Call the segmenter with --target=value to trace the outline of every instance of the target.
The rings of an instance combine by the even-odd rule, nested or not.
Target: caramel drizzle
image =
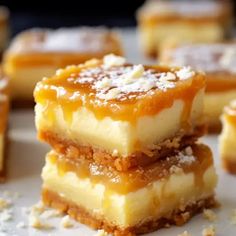
[[[203,177],[205,172],[213,163],[212,156],[211,152],[209,148],[203,145],[195,145],[193,148],[193,154],[197,160],[189,164],[185,163],[179,163],[178,158],[175,156],[164,159],[157,162],[146,167],[139,167],[129,171],[125,172],[119,172],[112,168],[96,164],[90,160],[72,159],[66,158],[65,156],[61,156],[55,153],[51,153],[48,155],[49,161],[57,166],[58,171],[59,175],[64,176],[68,172],[74,172],[80,179],[89,178],[94,184],[98,183],[102,183],[106,185],[110,191],[113,191],[122,194],[124,194],[135,191],[146,186],[154,181],[159,180],[163,178],[168,178],[171,174],[171,167],[174,166],[181,168],[184,173],[194,173],[195,181],[195,186],[201,189],[204,185],[204,179]]]

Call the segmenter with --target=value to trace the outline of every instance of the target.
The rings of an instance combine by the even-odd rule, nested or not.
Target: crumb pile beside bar
[[[205,82],[205,76],[188,67],[174,68],[155,66],[134,65],[126,63],[125,58],[107,54],[102,60],[91,60],[77,66],[70,66],[62,70],[58,70],[56,74],[49,78],[45,78],[37,84],[34,93],[36,104],[36,123],[39,139],[48,143],[52,146],[52,150],[46,156],[46,163],[42,172],[43,183],[42,192],[42,199],[45,204],[68,214],[75,219],[96,229],[102,229],[117,236],[143,234],[172,224],[180,225],[186,222],[195,214],[214,205],[214,191],[217,180],[213,164],[212,153],[206,145],[197,143],[197,139],[204,134],[205,126],[202,119]]]

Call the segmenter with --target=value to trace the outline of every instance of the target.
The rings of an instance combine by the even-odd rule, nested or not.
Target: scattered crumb
[[[67,215],[63,217],[60,223],[62,227],[67,228],[75,227],[74,226],[74,224],[72,220],[69,216],[70,215]]]
[[[15,226],[20,229],[27,227],[26,226],[26,224],[22,221],[20,222]]]
[[[39,214],[43,213],[45,210],[46,209],[44,204],[42,203],[44,202],[39,201],[39,202],[32,206],[30,210],[32,213],[32,211]]]
[[[7,208],[11,205],[11,202],[8,200],[1,198],[0,199],[0,211],[1,211]]]
[[[0,222],[4,222],[12,220],[13,218],[12,210],[10,209],[6,209],[2,211],[0,215]]]
[[[230,221],[232,225],[236,225],[236,209],[233,209],[230,219]]]
[[[103,230],[98,230],[96,234],[93,236],[109,236],[109,234],[102,229]]]
[[[45,219],[47,219],[57,217],[62,216],[62,213],[59,211],[55,209],[46,209],[41,213],[41,217]]]
[[[217,220],[217,216],[213,210],[209,209],[204,209],[203,211],[203,215],[205,219],[210,220],[208,221],[213,222]]]
[[[215,236],[216,235],[215,232],[215,227],[211,225],[212,226],[206,227],[208,228],[203,229],[202,234],[202,236]]]
[[[191,234],[186,231],[185,231],[182,233],[177,235],[180,236],[191,236]]]
[[[29,220],[29,226],[30,226],[37,229],[51,229],[54,227],[49,224],[42,222],[42,220],[36,215],[31,215],[30,213]]]

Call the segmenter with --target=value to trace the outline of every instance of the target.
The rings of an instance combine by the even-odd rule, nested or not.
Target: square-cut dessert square
[[[37,84],[34,93],[36,104],[36,125],[38,130],[39,138],[51,144],[54,149],[63,154],[76,158],[80,155],[104,164],[108,163],[121,170],[153,162],[158,158],[165,155],[172,150],[191,143],[204,133],[204,126],[202,118],[203,106],[203,97],[205,85],[205,78],[202,73],[194,72],[189,67],[177,68],[172,68],[156,66],[149,66],[126,64],[124,58],[112,55],[106,55],[103,60],[92,60],[77,66],[70,66],[63,70],[58,70],[56,75],[44,79]]]
[[[236,174],[236,100],[233,100],[229,105],[225,106],[224,111],[221,117],[222,125],[222,132],[219,138],[219,147],[222,164],[226,171],[227,171],[233,174]]]
[[[0,52],[1,54],[6,47],[8,43],[9,37],[9,12],[7,8],[3,6],[0,6]]]
[[[0,71],[0,181],[5,179],[5,159],[7,156],[7,137],[6,137],[8,126],[8,121],[9,105],[8,86],[8,80],[4,75],[2,72],[1,68]]]
[[[142,48],[147,55],[156,55],[161,49],[163,45],[171,43],[195,43],[199,42],[208,43],[222,41],[227,35],[229,31],[232,19],[232,6],[227,1],[213,1],[209,0],[205,1],[168,1],[148,0],[139,10],[137,15],[140,37],[140,41]]]
[[[214,132],[219,132],[221,128],[221,124],[219,118],[223,111],[223,107],[229,103],[232,99],[236,99],[236,43],[229,43],[203,44],[193,44],[195,45],[188,44],[175,46],[167,48],[163,51],[160,60],[162,63],[174,66],[190,66],[196,70],[203,70],[206,74],[206,91],[204,101],[204,114],[209,127],[209,131]]]
[[[76,28],[63,28],[55,30],[43,29],[33,29],[22,32],[15,38],[4,55],[3,67],[6,74],[10,79],[11,95],[15,102],[29,101],[33,102],[33,90],[37,82],[41,80],[45,76],[52,76],[58,68],[62,68],[69,65],[79,64],[93,58],[100,58],[109,53],[113,53],[118,55],[122,54],[121,42],[117,33],[102,27],[78,27]]]
[[[214,206],[214,190],[216,185],[217,179],[213,165],[213,161],[211,151],[207,146],[201,145],[188,146],[188,147],[172,156],[168,156],[148,166],[135,168],[127,172],[120,172],[110,167],[98,165],[90,160],[80,159],[73,160],[62,155],[58,154],[53,151],[48,154],[46,164],[42,171],[43,185],[42,199],[44,203],[49,206],[56,208],[68,214],[79,221],[97,229],[102,228],[111,233],[117,236],[121,236],[133,235],[150,232],[163,227],[167,227],[171,224],[182,225],[187,221],[195,214],[206,208]]]

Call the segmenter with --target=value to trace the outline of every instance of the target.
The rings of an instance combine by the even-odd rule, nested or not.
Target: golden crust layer
[[[117,226],[105,221],[105,220],[92,215],[84,209],[84,208],[66,200],[58,195],[58,194],[46,189],[43,189],[42,194],[42,199],[44,203],[48,206],[55,208],[63,212],[69,214],[73,218],[80,222],[90,226],[95,229],[103,229],[108,232],[114,234],[114,236],[133,236],[154,231],[161,228],[169,227],[169,225],[176,225],[180,226],[187,222],[191,217],[200,212],[205,208],[208,208],[216,206],[216,204],[214,196],[208,197],[210,198],[200,200],[187,206],[184,210],[179,210],[172,212],[169,218],[161,218],[153,221],[146,222],[140,225],[138,225],[124,229],[122,229]]]
[[[62,137],[51,132],[47,132],[39,131],[38,136],[40,140],[43,140],[48,143],[59,153],[64,155],[69,158],[76,158],[80,157],[88,159],[93,159],[96,163],[113,167],[114,168],[119,171],[126,171],[132,168],[139,166],[145,166],[149,164],[153,163],[158,159],[173,154],[177,150],[182,149],[187,146],[191,145],[200,137],[205,133],[206,129],[205,125],[203,125],[198,127],[190,134],[179,133],[173,138],[168,139],[157,145],[152,149],[138,152],[126,157],[118,156],[109,153],[104,150],[98,149],[91,146],[81,146],[71,141],[62,139]]]

